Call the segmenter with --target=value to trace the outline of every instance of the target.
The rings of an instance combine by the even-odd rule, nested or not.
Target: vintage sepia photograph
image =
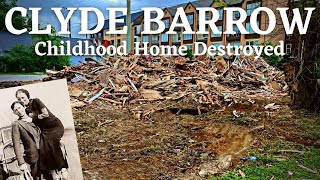
[[[30,180],[79,180],[83,179],[81,166],[73,118],[71,108],[66,79],[52,81],[0,90],[0,97],[1,101],[0,108],[0,158],[1,166],[0,179],[15,180],[19,180],[23,179]]]

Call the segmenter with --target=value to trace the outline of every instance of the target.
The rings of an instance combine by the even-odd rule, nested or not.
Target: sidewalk
[[[0,82],[11,81],[29,81],[40,80],[48,76],[46,75],[0,75]]]

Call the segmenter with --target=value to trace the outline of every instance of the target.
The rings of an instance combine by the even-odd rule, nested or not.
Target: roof
[[[131,16],[131,22],[132,22],[138,18],[139,16],[143,14],[143,11],[138,11],[140,12],[132,13]],[[121,27],[126,25],[126,15],[122,15],[124,16],[117,17],[117,19],[124,19],[124,22],[122,23],[116,23],[116,27]],[[109,19],[106,19],[104,23],[104,25],[103,29],[109,29]],[[96,25],[94,26],[89,30],[95,29],[93,28],[96,28],[97,25]]]
[[[171,15],[175,15],[177,10],[177,8],[181,7],[185,8],[188,4],[189,3],[182,3],[184,4],[175,5],[177,6],[172,6],[167,8]]]
[[[213,0],[199,0],[197,1],[191,2],[195,8],[200,7],[209,7],[213,2]]]
[[[191,2],[179,4],[174,6],[168,7],[167,8],[171,15],[175,15],[177,10],[177,8],[182,7],[184,8],[190,3],[196,8],[201,7],[210,7],[210,5],[216,0],[196,0]],[[233,5],[238,4],[243,2],[243,0],[223,0],[229,5]]]
[[[144,14],[143,13],[137,17],[133,22],[133,25],[137,25],[141,24],[144,18]],[[152,19],[157,17],[157,14],[155,12],[151,12],[151,17]]]
[[[243,0],[225,0],[225,2],[229,5],[233,5],[238,4],[243,2]]]
[[[2,40],[6,40],[6,42],[4,43],[0,43],[0,52],[7,51],[17,46],[17,45],[21,45],[30,46],[35,45],[35,43],[32,38],[32,35],[24,33],[24,34],[19,35],[15,35],[7,31],[0,31],[0,39]],[[71,47],[75,46],[76,45],[78,40],[79,40],[83,41],[87,39],[73,38],[65,37],[61,39],[64,41],[65,41],[69,40],[71,43]],[[90,39],[89,41],[89,45],[94,45],[92,41]]]

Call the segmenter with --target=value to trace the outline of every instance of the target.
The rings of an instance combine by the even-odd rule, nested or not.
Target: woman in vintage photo
[[[68,174],[67,170],[68,164],[61,150],[60,141],[64,133],[64,127],[60,120],[50,112],[46,106],[38,98],[30,99],[30,95],[28,91],[24,89],[20,89],[16,91],[16,97],[22,104],[26,106],[26,110],[28,114],[32,119],[32,122],[40,128],[41,132],[40,139],[39,158],[38,165],[40,172],[46,172],[49,170],[54,180],[61,178],[58,176],[61,174],[63,179],[67,179]]]
[[[31,118],[26,113],[24,105],[20,102],[16,101],[10,106],[13,111],[19,118],[18,120],[13,122],[12,127],[12,138],[14,150],[18,163],[20,170],[24,171],[28,170],[27,162],[30,166],[31,172],[32,177],[36,180],[39,175],[37,172],[37,163],[39,158],[39,154],[38,149],[39,151],[40,132],[39,128],[33,123]],[[24,148],[24,153],[20,143],[21,140]],[[25,156],[22,155],[25,154]]]

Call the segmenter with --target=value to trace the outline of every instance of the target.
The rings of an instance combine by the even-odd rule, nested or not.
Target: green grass
[[[301,119],[300,123],[300,127],[304,128],[306,130],[305,132],[305,136],[311,138],[315,139],[319,139],[320,137],[320,118],[314,119],[308,119],[304,118],[302,119]]]
[[[214,177],[210,179],[215,180],[239,179],[243,179],[238,173],[238,169],[245,173],[245,179],[253,179],[251,180],[260,179],[316,179],[320,179],[320,175],[311,173],[299,167],[298,165],[302,165],[311,169],[314,170],[320,171],[320,149],[316,149],[312,147],[306,147],[302,145],[296,145],[286,142],[279,142],[274,144],[271,146],[263,146],[267,154],[257,154],[258,160],[254,162],[242,162],[232,171],[221,177]],[[289,149],[302,150],[306,153],[303,154],[295,153],[281,153],[278,151],[282,149]],[[294,174],[290,176],[288,173],[290,170]],[[281,157],[282,161],[280,161],[277,157]],[[248,154],[254,154],[252,152]]]

